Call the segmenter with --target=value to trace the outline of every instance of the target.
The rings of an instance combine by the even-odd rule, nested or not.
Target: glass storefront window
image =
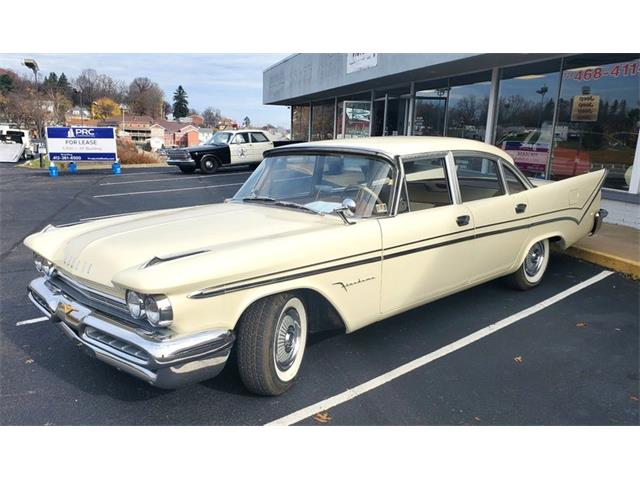
[[[344,130],[338,138],[349,138],[368,137],[370,133],[371,114],[372,106],[370,101],[344,101],[340,110],[343,115],[342,119]],[[342,132],[342,128],[339,130]]]
[[[619,56],[595,54],[577,56],[565,59],[551,162],[551,179],[560,179],[604,168],[609,170],[604,186],[628,191],[640,123],[640,60],[637,55]]]
[[[330,139],[333,139],[334,130],[334,101],[317,104],[312,105],[312,118],[311,141]]]
[[[416,92],[415,105],[415,112],[413,130],[413,135],[436,136],[443,136],[445,131],[445,119],[449,89],[447,85],[438,88],[421,90]]]
[[[309,105],[294,105],[292,108],[292,115],[291,124],[292,140],[308,141],[309,125],[310,109]]]
[[[522,172],[529,176],[544,178],[550,153],[555,105],[560,83],[560,69],[561,59],[551,61],[502,69],[499,91],[495,144],[511,155]]]
[[[485,135],[489,101],[491,72],[483,72],[472,76],[451,78],[450,83],[446,132],[446,136],[484,141]]]

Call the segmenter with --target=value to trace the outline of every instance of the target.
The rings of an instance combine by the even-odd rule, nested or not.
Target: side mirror
[[[356,223],[347,217],[346,213],[348,210],[352,216],[356,210],[356,203],[352,198],[347,198],[342,201],[342,206],[337,208],[332,211],[339,215],[347,225],[352,225]]]

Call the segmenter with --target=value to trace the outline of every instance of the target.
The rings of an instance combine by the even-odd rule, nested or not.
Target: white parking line
[[[30,324],[42,322],[48,320],[48,317],[44,316],[40,317],[39,317],[27,320],[20,321],[16,323],[16,326],[20,326]]]
[[[203,178],[214,179],[222,176],[239,175],[248,175],[249,172],[240,172],[236,173],[231,173],[212,175],[202,175],[182,176],[177,178],[171,177],[172,178],[167,178],[144,180],[132,180],[128,181],[114,182],[100,183],[99,186],[123,185],[126,184],[147,183],[152,182],[166,182],[170,181],[191,180]]]
[[[94,195],[93,198],[116,197],[120,196],[139,195],[181,191],[202,189],[217,188],[235,186],[243,185],[243,183],[232,183],[234,184],[213,185],[209,186],[191,187],[172,189],[145,191],[134,192],[120,193],[108,194]]]
[[[446,355],[456,351],[506,327],[534,314],[564,299],[573,294],[606,278],[615,272],[609,271],[604,271],[594,276],[533,306],[512,315],[421,357],[337,395],[321,401],[266,424],[271,425],[288,426],[301,421],[319,412],[324,411],[353,399],[367,392],[383,385],[397,378],[432,362]]]

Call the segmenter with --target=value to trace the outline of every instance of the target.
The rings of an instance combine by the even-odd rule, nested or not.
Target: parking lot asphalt
[[[600,274],[603,268],[560,254],[553,255],[543,284],[527,292],[512,291],[498,280],[443,299],[350,334],[331,332],[311,337],[298,382],[283,396],[270,398],[256,397],[244,390],[232,361],[217,378],[172,392],[156,389],[87,356],[48,321],[39,321],[40,313],[26,298],[25,285],[36,276],[29,251],[21,244],[24,237],[49,223],[60,224],[105,215],[219,202],[232,195],[251,172],[245,169],[226,170],[212,176],[183,175],[176,169],[123,169],[123,176],[112,176],[106,171],[85,171],[52,179],[44,173],[0,164],[0,423],[4,425],[260,425],[278,420],[331,397],[339,395],[542,302]],[[295,423],[306,425],[633,425],[639,424],[639,283],[614,273],[516,322],[318,414],[297,419]]]

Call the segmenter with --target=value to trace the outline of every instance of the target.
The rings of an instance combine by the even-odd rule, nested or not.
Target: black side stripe
[[[503,229],[473,234],[434,244],[414,248],[386,255],[378,250],[358,254],[318,263],[254,277],[246,280],[241,284],[228,287],[224,285],[205,289],[190,294],[189,298],[197,299],[208,298],[248,289],[284,282],[300,278],[322,274],[377,262],[402,256],[409,255],[462,242],[534,227],[545,224],[566,221],[570,221],[580,225],[591,207],[606,176],[605,174],[592,194],[588,205],[580,219],[566,216],[554,218]],[[265,277],[325,264],[378,252],[381,252],[374,257],[322,268],[302,273],[295,273],[264,280],[259,279]],[[457,234],[475,229],[467,229],[465,230],[442,235],[388,248],[387,250]],[[558,210],[564,211],[584,208],[584,204],[582,208],[578,207]],[[514,220],[523,221],[536,216]],[[555,212],[548,212],[540,215],[547,215]],[[478,228],[484,228],[493,225],[486,225]],[[245,283],[252,280],[258,280],[250,283]],[[503,223],[513,223],[508,221]]]
[[[323,268],[308,272],[293,274],[255,282],[247,284],[243,284],[230,287],[221,287],[202,290],[189,295],[189,298],[199,299],[204,298],[208,298],[238,291],[287,281],[308,276],[316,275],[372,263],[380,262],[383,256],[379,255],[371,258]]]

